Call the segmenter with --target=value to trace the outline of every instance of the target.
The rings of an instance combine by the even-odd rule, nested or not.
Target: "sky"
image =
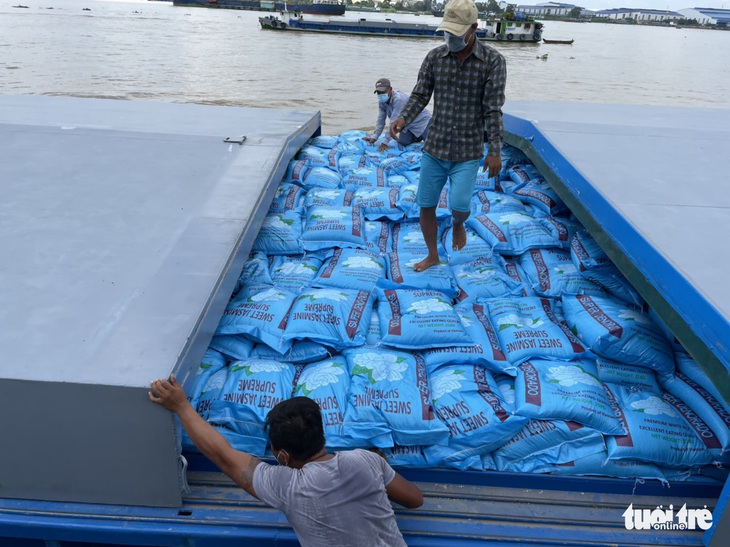
[[[666,9],[674,11],[687,8],[696,7],[723,8],[730,9],[730,0],[554,0],[576,5],[593,10],[624,7],[629,8],[662,9]],[[539,4],[550,0],[521,0],[520,4],[531,5]]]

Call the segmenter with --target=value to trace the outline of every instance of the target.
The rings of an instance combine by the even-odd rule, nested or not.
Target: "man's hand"
[[[391,123],[390,128],[390,134],[392,138],[396,139],[398,138],[398,134],[402,131],[405,126],[405,121],[401,116]]]
[[[384,143],[381,143],[378,149],[380,151],[378,152],[383,152],[387,151],[389,147],[388,144]]]
[[[148,392],[149,399],[153,402],[159,404],[169,411],[179,414],[184,407],[189,404],[185,392],[177,381],[174,375],[170,375],[170,380],[153,380],[150,385],[153,391]]]
[[[501,170],[502,166],[502,162],[500,157],[496,156],[487,156],[485,159],[482,172],[489,170],[488,176],[491,178],[497,177]]]
[[[368,136],[367,136],[363,138],[364,141],[370,143],[374,143],[376,140],[376,138]]]

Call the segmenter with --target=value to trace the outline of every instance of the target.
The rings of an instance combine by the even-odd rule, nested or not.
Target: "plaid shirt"
[[[504,57],[494,49],[476,41],[470,54],[460,66],[457,54],[450,53],[446,45],[431,50],[422,63],[417,82],[401,115],[408,126],[427,105],[434,94],[434,111],[428,136],[423,149],[436,158],[446,161],[466,161],[481,158],[483,153],[484,130],[487,134],[489,156],[500,156],[503,130],[501,109],[505,100],[506,66]]]

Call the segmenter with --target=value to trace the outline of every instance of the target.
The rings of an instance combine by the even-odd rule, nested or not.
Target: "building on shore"
[[[586,8],[572,4],[555,2],[547,2],[534,5],[517,5],[515,11],[516,12],[520,12],[530,16],[539,17],[553,16],[554,17],[566,17],[573,9],[577,7],[582,11]]]
[[[612,21],[633,20],[640,23],[645,23],[666,22],[675,21],[684,17],[683,15],[677,12],[665,10],[634,8],[613,8],[596,11],[593,17],[600,18],[604,18]]]
[[[683,18],[696,20],[700,25],[716,25],[730,28],[730,9],[722,9],[695,7],[679,10],[679,12]]]

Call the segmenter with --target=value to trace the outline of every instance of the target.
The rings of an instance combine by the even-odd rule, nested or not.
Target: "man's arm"
[[[406,126],[411,123],[428,104],[431,98],[434,87],[434,82],[433,69],[431,61],[431,54],[428,54],[422,63],[418,76],[417,82],[413,89],[407,102],[397,118],[391,123],[390,130],[391,137],[397,138],[397,134]]]
[[[413,483],[404,478],[396,472],[394,479],[386,486],[386,492],[390,500],[406,508],[413,509],[421,507],[425,501],[419,488]]]
[[[173,374],[169,380],[156,380],[150,383],[153,391],[148,392],[149,399],[178,415],[188,435],[199,450],[224,473],[251,495],[257,497],[253,485],[253,478],[254,470],[262,462],[257,458],[249,454],[235,450],[212,426],[202,419],[188,401],[182,388]]]
[[[376,122],[376,126],[373,132],[367,139],[371,142],[375,142],[381,134],[385,126],[386,114],[386,105],[378,103],[379,110],[378,117]]]
[[[489,75],[484,90],[483,101],[482,101],[488,145],[488,152],[483,171],[489,166],[489,177],[497,176],[501,167],[501,150],[503,131],[502,110],[505,100],[505,90],[507,73],[505,58],[500,54],[496,54],[492,60],[489,70]]]

